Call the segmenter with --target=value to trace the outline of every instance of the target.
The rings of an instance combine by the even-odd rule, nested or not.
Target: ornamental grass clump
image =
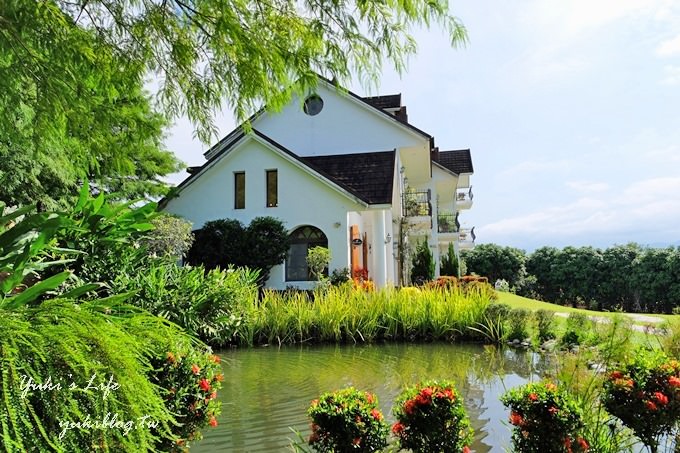
[[[379,451],[387,446],[388,427],[378,407],[377,397],[371,393],[360,391],[350,387],[336,392],[325,393],[317,400],[312,401],[308,414],[312,420],[311,428],[312,432],[308,441],[314,451],[326,453],[363,452],[374,452]]]
[[[630,364],[609,373],[608,378],[604,384],[603,401],[606,408],[610,413],[620,419],[624,425],[632,430],[635,434],[652,452],[656,452],[661,438],[672,433],[680,421],[680,362],[668,359],[660,353],[638,352]]]
[[[526,453],[561,453],[584,452],[590,448],[588,443],[581,434],[584,427],[581,410],[574,399],[566,391],[559,389],[554,383],[532,383],[512,389],[502,396],[501,400],[505,406],[511,409],[509,421],[514,427],[512,437],[512,443],[515,451]]]
[[[415,453],[436,453],[469,451],[468,445],[472,439],[472,430],[460,396],[456,391],[452,381],[429,381],[404,390],[397,400],[393,412],[398,421],[392,426],[392,432],[398,439],[399,446],[403,449],[409,449]]]

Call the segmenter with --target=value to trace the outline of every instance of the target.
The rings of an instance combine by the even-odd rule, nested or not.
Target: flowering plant
[[[511,410],[509,422],[514,426],[512,441],[515,450],[522,452],[548,453],[555,452],[563,453],[582,452],[586,451],[590,448],[588,442],[579,434],[583,428],[582,413],[575,401],[568,393],[560,389],[554,383],[545,383],[531,383],[524,386],[512,389],[501,397],[503,404]]]
[[[404,390],[395,403],[393,412],[398,421],[392,426],[392,431],[397,437],[401,448],[411,450],[416,453],[428,453],[469,451],[468,445],[472,437],[472,431],[463,404],[462,398],[457,394],[454,385],[451,381],[429,381]]]
[[[174,414],[179,424],[171,428],[176,436],[174,444],[167,442],[158,448],[163,451],[183,451],[189,441],[198,440],[203,438],[199,430],[209,425],[213,427],[217,426],[217,417],[220,411],[220,404],[217,399],[217,392],[221,387],[222,377],[219,356],[194,348],[177,348],[173,351],[167,351],[164,357],[155,358],[152,363],[154,369],[150,376],[150,380],[161,388],[164,396],[166,409]]]
[[[315,451],[331,453],[356,452],[372,452],[379,451],[387,445],[388,426],[384,420],[383,415],[379,410],[376,396],[370,393],[359,391],[353,388],[348,388],[335,392],[323,394],[318,400],[313,401],[307,413],[312,420],[312,432],[309,438],[309,444]]]
[[[680,420],[680,362],[668,359],[659,353],[641,353],[637,354],[632,362],[621,369],[610,372],[604,384],[603,402],[609,412],[620,419],[624,425],[631,429],[639,439],[653,451],[657,448],[660,436],[670,433]]]

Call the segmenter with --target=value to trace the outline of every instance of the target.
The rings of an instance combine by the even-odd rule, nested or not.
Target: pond
[[[219,394],[223,405],[218,427],[204,429],[205,438],[193,446],[191,452],[289,452],[290,440],[296,438],[291,428],[299,431],[306,439],[310,432],[306,413],[311,401],[324,392],[351,386],[378,394],[381,409],[389,423],[395,422],[390,409],[396,397],[404,387],[426,379],[453,379],[463,396],[476,435],[471,449],[478,452],[505,452],[510,445],[510,428],[507,422],[508,412],[498,400],[505,390],[538,378],[548,364],[537,355],[521,351],[471,344],[434,344],[343,345],[290,347],[266,347],[221,351],[225,384]]]

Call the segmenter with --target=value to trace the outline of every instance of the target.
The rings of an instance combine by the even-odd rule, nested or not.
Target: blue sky
[[[669,0],[529,0],[517,1],[468,0],[450,2],[454,12],[468,28],[470,41],[466,48],[452,49],[440,30],[416,31],[419,51],[401,77],[386,68],[378,91],[367,91],[357,82],[349,88],[361,95],[401,93],[412,124],[434,135],[440,149],[471,148],[475,170],[473,178],[474,206],[460,217],[465,227],[475,226],[479,244],[490,242],[532,250],[540,246],[591,245],[602,247],[627,242],[656,245],[680,244],[680,2]],[[172,130],[165,144],[189,165],[201,165],[206,146],[192,138],[192,127],[182,119]],[[221,131],[227,133],[235,124],[226,113],[218,119]],[[177,175],[170,180],[179,182],[185,175]]]

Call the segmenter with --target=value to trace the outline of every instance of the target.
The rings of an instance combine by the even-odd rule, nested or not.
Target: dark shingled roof
[[[345,186],[367,203],[372,204],[388,204],[392,202],[392,196],[395,155],[395,151],[376,152],[342,155],[337,155],[306,157],[300,157],[300,160],[341,186]]]
[[[396,94],[394,95],[386,95],[370,97],[363,97],[362,99],[369,104],[374,107],[378,109],[397,109],[401,107],[401,94]]]
[[[469,149],[462,150],[440,151],[439,156],[438,163],[457,174],[468,173],[473,173],[473,168],[470,151]]]

